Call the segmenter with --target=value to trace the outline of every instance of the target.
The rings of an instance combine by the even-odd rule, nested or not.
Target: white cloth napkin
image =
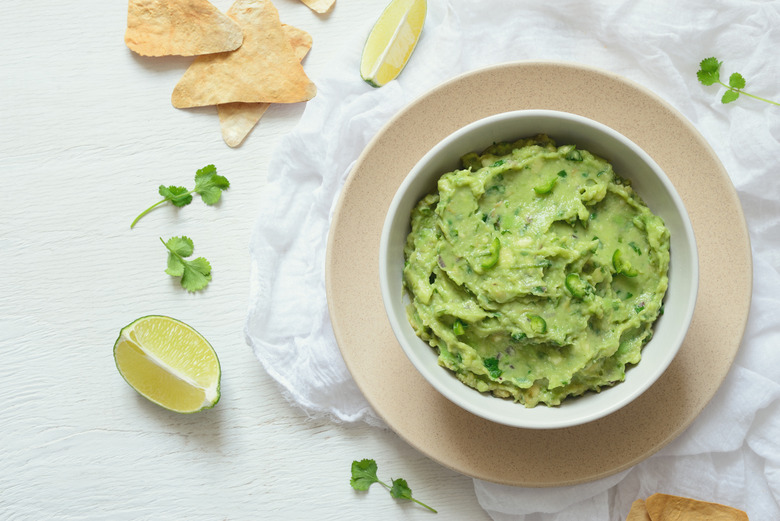
[[[747,90],[777,100],[780,96],[780,2],[732,0],[599,1],[429,0],[428,17],[419,45],[399,79],[377,90],[361,82],[357,71],[362,44],[374,20],[358,30],[327,74],[314,78],[320,92],[309,102],[298,126],[282,139],[269,168],[268,187],[251,242],[252,284],[245,336],[263,366],[280,384],[286,395],[311,415],[346,422],[362,421],[383,425],[358,390],[344,364],[331,331],[324,285],[326,241],[332,211],[350,167],[371,138],[402,107],[437,84],[461,73],[498,63],[528,59],[578,62],[616,72],[650,88],[682,112],[709,141],[725,165],[738,192],[748,222],[754,258],[754,292],[748,328],[735,363],[721,389],[693,425],[669,446],[631,469],[599,481],[565,488],[523,489],[474,480],[479,502],[495,521],[623,520],[634,499],[662,492],[722,502],[746,510],[753,521],[780,519],[780,266],[780,108],[744,97],[729,105],[719,103],[723,88],[699,85],[695,75],[700,59],[713,55],[724,61],[722,77],[739,70],[748,81]]]

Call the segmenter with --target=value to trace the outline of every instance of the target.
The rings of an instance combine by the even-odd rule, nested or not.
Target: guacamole
[[[540,403],[555,406],[567,397],[595,391],[623,380],[627,365],[640,363],[642,347],[651,339],[653,323],[662,311],[662,301],[668,285],[669,233],[661,218],[654,216],[625,179],[621,178],[607,161],[573,145],[558,146],[548,136],[541,135],[511,143],[496,143],[481,154],[470,153],[462,157],[462,169],[445,174],[438,180],[438,190],[422,199],[411,214],[411,230],[405,245],[404,287],[409,296],[408,319],[419,336],[437,350],[439,363],[452,371],[467,386],[533,407]]]

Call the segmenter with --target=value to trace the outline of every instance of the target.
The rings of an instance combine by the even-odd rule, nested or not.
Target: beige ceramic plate
[[[471,477],[517,486],[561,486],[593,480],[621,471],[647,458],[680,434],[708,403],[725,377],[738,350],[746,323],[752,290],[752,266],[749,239],[742,210],[727,173],[706,141],[681,114],[650,92],[614,74],[578,65],[527,61],[472,72],[440,86],[411,104],[385,126],[363,152],[346,182],[333,219],[328,245],[326,284],[333,329],[347,366],[371,405],[397,434],[430,458]],[[602,419],[577,427],[553,430],[527,430],[495,424],[464,411],[435,391],[412,366],[394,337],[383,307],[378,278],[378,248],[385,213],[396,190],[413,165],[439,140],[464,125],[491,114],[518,109],[551,109],[571,112],[596,120],[621,132],[651,155],[672,181],[687,207],[699,248],[700,282],[697,306],[690,329],[678,355],[658,382],[628,406]]]

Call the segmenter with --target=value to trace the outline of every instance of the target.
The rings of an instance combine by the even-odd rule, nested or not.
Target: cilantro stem
[[[775,101],[764,98],[747,92],[741,89],[733,87],[725,83],[720,80],[717,80],[717,83],[724,87],[728,88],[727,89],[749,97],[762,101],[775,105],[780,106],[780,103]]]
[[[135,218],[130,227],[132,229],[141,218],[159,206],[167,202],[171,202],[175,207],[182,207],[190,204],[193,199],[193,194],[198,194],[206,205],[214,205],[220,200],[222,192],[230,187],[230,182],[223,176],[217,175],[215,166],[212,164],[198,170],[195,175],[195,187],[189,191],[185,187],[170,185],[171,186],[160,185],[157,192],[164,198],[152,205]]]
[[[412,501],[420,505],[425,508],[434,513],[439,513],[435,509],[416,499],[412,497],[413,498],[410,498]]]
[[[372,484],[378,483],[389,491],[392,498],[410,500],[434,513],[439,513],[435,509],[424,503],[416,499],[412,495],[412,491],[405,480],[401,478],[391,480],[392,486],[379,480],[377,476],[377,463],[372,459],[365,459],[358,461],[353,461],[351,467],[351,475],[350,484],[355,490],[366,491],[370,488]]]
[[[167,202],[170,199],[164,198],[151,206],[145,210],[135,218],[130,227],[132,230],[137,223],[140,219],[153,210],[159,206]]]
[[[171,200],[171,197],[166,197],[151,206],[142,212],[139,216],[135,218],[131,225],[131,230],[139,220],[144,216],[159,206]],[[177,199],[184,199],[185,197],[196,193],[196,190],[189,190],[185,192],[177,195]]]

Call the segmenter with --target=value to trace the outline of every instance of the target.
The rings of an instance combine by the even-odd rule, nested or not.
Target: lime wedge
[[[424,24],[427,8],[427,0],[392,0],[385,9],[372,29],[365,44],[361,60],[360,71],[361,76],[366,82],[375,87],[381,87],[398,76],[405,66],[417,43]]]
[[[164,316],[146,316],[136,320],[122,329],[114,346],[114,359],[120,373],[130,386],[147,399],[169,410],[181,413],[190,413],[213,407],[219,401],[221,369],[216,353],[206,339],[190,326],[178,320]]]

